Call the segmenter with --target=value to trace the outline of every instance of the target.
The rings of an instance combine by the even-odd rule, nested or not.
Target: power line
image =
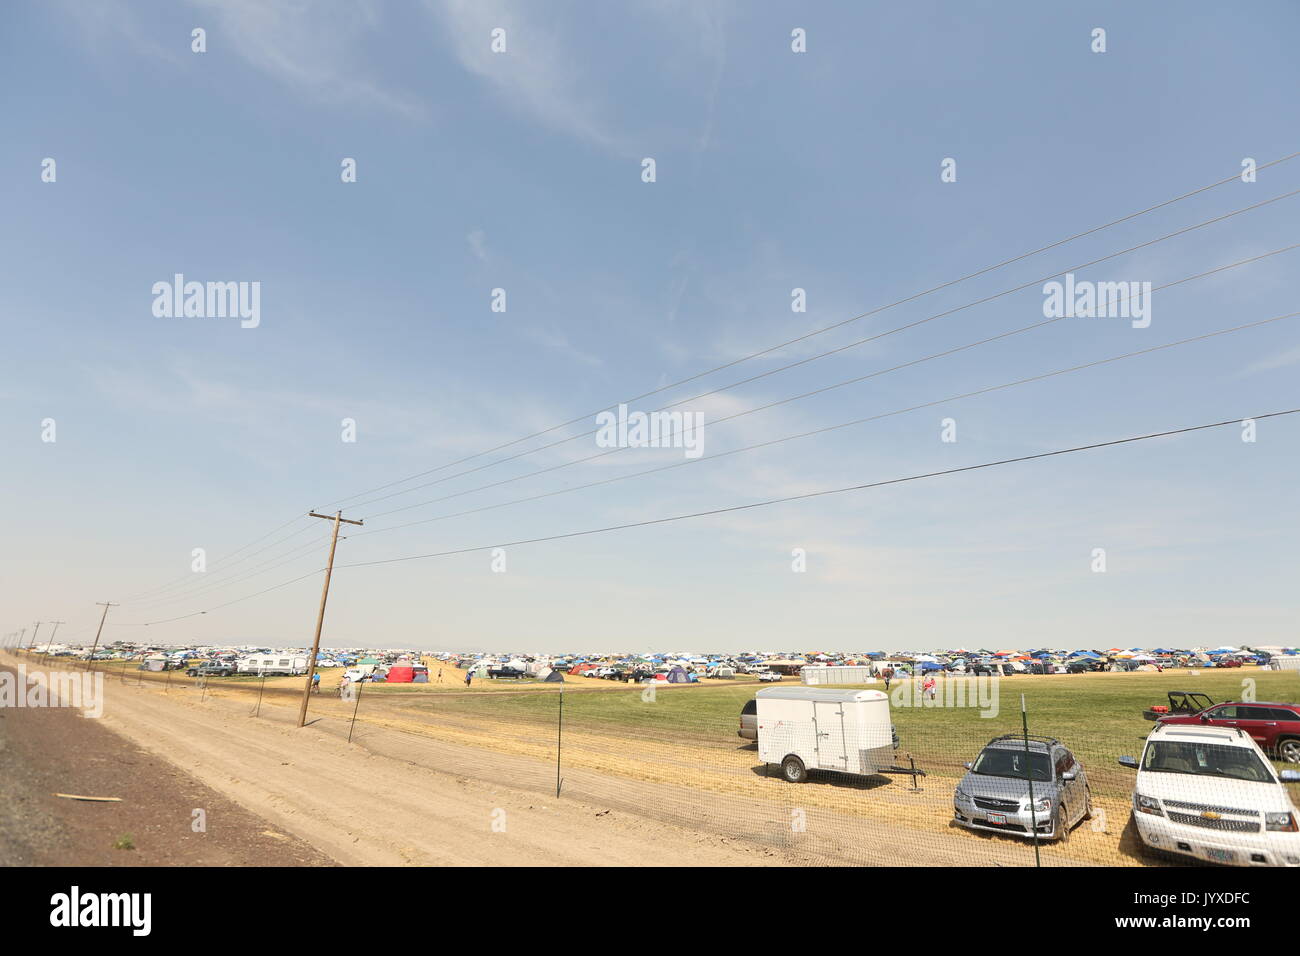
[[[1106,358],[939,399],[778,438],[695,459],[686,459],[632,473],[523,498],[459,512],[370,530],[357,535],[376,534],[482,512],[510,505],[538,500],[710,461],[803,438],[810,437],[915,411],[1011,388],[1127,359],[1277,322],[1300,315],[1298,311]]]
[[[852,317],[806,333],[778,344],[648,391],[624,400],[629,404],[776,351],[891,309],[1058,247],[1116,226],[1239,179],[1239,172],[1230,176],[1129,214],[986,267]],[[416,474],[339,499],[330,504],[335,506],[463,463],[586,420],[615,405],[611,404],[589,413]],[[1260,170],[1288,162],[1300,155],[1298,151],[1255,167]]]
[[[262,535],[221,558],[219,563],[223,565],[222,570],[226,570],[225,563],[241,552],[289,527],[306,516],[300,514],[269,532]],[[127,603],[166,591],[182,583],[193,582],[193,572],[165,584],[136,593],[124,599]],[[307,524],[303,529],[283,539],[240,559],[236,564],[289,539],[296,536],[312,526]]]
[[[752,503],[540,537],[410,556],[341,565],[337,568],[364,567],[472,553],[499,547],[509,547],[567,539],[743,511],[779,504],[893,485],[1036,460],[1201,431],[1240,423],[1245,418],[1234,418],[1226,420],[1022,456],[903,477],[776,498]],[[283,588],[323,572],[323,568],[207,609],[163,620],[142,622],[133,626],[150,626],[168,623],[206,614]],[[1256,421],[1300,413],[1300,407],[1287,410],[1248,416]]]
[[[973,301],[837,347],[663,406],[652,411],[660,412],[730,390],[812,362],[928,323],[1032,287],[1047,281],[1150,246],[1233,217],[1300,194],[1299,189],[1233,211],[1107,255],[1053,273]],[[351,507],[362,507],[407,494],[531,455],[576,440],[596,434],[599,428],[557,440],[447,476],[405,489],[358,502]]]
[[[123,622],[122,626],[150,626],[184,620],[209,613],[283,588],[316,575],[324,572],[324,567],[269,587],[249,595],[219,604],[206,609],[166,619],[146,622]]]
[[[716,426],[742,417],[921,364],[1062,321],[1067,317],[1044,320],[905,362],[732,414],[716,420],[710,424]],[[612,449],[519,475],[371,515],[372,519],[444,501],[596,460],[628,450],[627,446]],[[1299,248],[1300,244],[1294,244],[1166,283],[1151,290],[1160,291]],[[1120,301],[1125,301],[1135,297],[1135,293]]]
[[[1246,419],[1234,418],[1228,420],[1186,427],[1028,455],[897,478],[770,499],[739,505],[566,533],[417,555],[355,563],[336,566],[340,568],[364,567],[450,556],[599,534],[737,512],[797,501],[876,488],[1076,453],[1238,424]],[[1256,421],[1300,413],[1300,407],[1247,417]]]
[[[300,560],[320,546],[318,541],[312,540],[289,551],[261,563],[234,576],[226,575],[215,580],[203,582],[201,587],[196,591],[160,600],[151,601],[132,606],[134,610],[155,610],[160,607],[209,596],[234,584],[269,572],[285,565]]]
[[[868,311],[821,328],[810,331],[801,335],[765,349],[743,356],[739,358],[674,382],[651,390],[625,400],[629,402],[633,402],[671,389],[709,375],[780,350],[787,347],[863,319],[879,313],[916,300],[944,289],[995,271],[1033,256],[1067,244],[1074,241],[1126,222],[1133,220],[1149,213],[1226,184],[1235,181],[1239,178],[1239,174],[1234,173],[1233,175],[1158,203],[1103,224],[1086,230],[1037,248],[986,267],[955,279],[949,280],[922,291]],[[770,371],[754,377],[730,384],[695,397],[677,402],[664,407],[665,409],[674,407],[687,401],[696,401],[703,397],[741,385],[785,370],[817,359],[850,348],[857,346],[884,336],[898,332],[952,313],[971,306],[981,304],[1003,295],[1026,288],[1030,285],[1036,284],[1036,282],[1045,280],[1036,280],[1035,284],[1031,283],[977,301],[929,318],[894,329],[828,352]],[[557,430],[583,421],[597,413],[593,412],[588,415],[581,416],[523,437],[493,447],[477,453],[417,474],[413,475],[352,495],[347,498],[341,499],[336,503],[341,503],[368,494],[396,486],[456,465],[511,446],[527,440],[545,435]],[[306,528],[300,530],[266,546],[258,551],[246,555],[237,561],[231,562],[232,558],[258,543],[301,520],[302,516],[298,515],[292,519],[225,556],[221,560],[222,570],[226,570],[233,565],[238,564],[270,549],[302,533]],[[1100,259],[1078,266],[1070,267],[1078,270],[1116,256],[1124,254],[1154,243],[1179,235],[1197,228],[1217,222],[1230,217],[1291,196],[1296,193],[1289,193],[1260,203],[1252,205],[1225,215],[1187,228],[1152,241],[1148,243],[1144,243]],[[175,591],[176,586],[188,583],[192,586],[198,586],[200,593],[213,582],[196,582],[191,575],[187,575],[161,586],[138,593],[133,597],[137,598],[148,597],[152,595],[158,595],[171,589],[175,594],[187,591],[187,587],[181,587],[180,592]],[[1293,153],[1257,166],[1257,169],[1264,169],[1290,161],[1300,155],[1300,150]],[[525,453],[529,455],[563,442],[556,442],[549,445],[545,445]],[[489,467],[493,464],[497,464],[523,456],[517,455],[506,458],[482,467]],[[418,489],[412,488],[396,494],[404,494]],[[373,500],[383,500],[396,495],[391,495]],[[567,441],[584,436],[580,435],[563,440]],[[467,474],[473,471],[481,470],[476,468],[460,474]],[[492,487],[502,482],[498,482],[483,487]],[[841,387],[838,385],[833,385],[828,388]],[[1058,276],[1064,273],[1055,273],[1054,276]],[[451,478],[459,477],[459,473]],[[376,529],[380,531],[389,529]],[[426,485],[417,487],[428,487]],[[445,499],[434,499],[435,501]],[[183,596],[177,600],[184,599]],[[163,603],[174,603],[169,601]],[[604,406],[609,408],[614,406]],[[431,482],[435,484],[439,482]]]
[[[887,412],[852,420],[735,449],[698,459],[689,459],[637,472],[520,499],[392,526],[355,533],[353,537],[390,531],[521,503],[550,497],[699,463],[771,446],[802,438],[810,437],[947,403],[1011,388],[1119,361],[1274,323],[1300,315],[1300,310],[1262,320],[1231,327],[1125,353],[963,393]],[[306,575],[242,598],[212,608],[158,621],[124,623],[119,626],[143,626],[180,620],[208,613],[208,611],[227,606],[295,582],[318,572],[311,572]],[[506,545],[490,545],[479,548],[465,549],[437,554],[457,554]],[[387,562],[378,561],[339,566],[348,567]]]

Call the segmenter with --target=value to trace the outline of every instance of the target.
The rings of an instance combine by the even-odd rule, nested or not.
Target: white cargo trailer
[[[893,730],[887,694],[873,690],[845,690],[792,686],[761,689],[756,694],[759,757],[765,764],[781,764],[783,777],[791,782],[804,782],[809,770],[817,769],[864,775],[880,773],[893,767],[897,738]]]

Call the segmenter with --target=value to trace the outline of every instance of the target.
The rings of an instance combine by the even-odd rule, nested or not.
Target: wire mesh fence
[[[750,844],[789,862],[832,864],[1061,866],[1260,865],[1300,866],[1297,800],[1300,790],[1300,679],[1296,674],[1258,669],[1238,673],[1124,674],[936,678],[932,686],[911,679],[857,687],[764,686],[749,680],[642,686],[571,677],[565,684],[495,682],[390,685],[375,683],[340,694],[333,683],[310,696],[310,725],[378,755],[397,757],[437,771],[619,811]],[[174,694],[205,706],[243,708],[258,719],[296,724],[304,677],[211,677],[149,672],[116,661],[96,664],[112,693]]]

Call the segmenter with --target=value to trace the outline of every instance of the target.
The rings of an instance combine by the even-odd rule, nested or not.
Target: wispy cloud
[[[425,7],[442,25],[457,57],[466,70],[488,82],[508,104],[538,121],[604,149],[625,151],[619,136],[611,127],[604,103],[582,84],[578,71],[572,66],[575,58],[555,33],[533,21],[522,9],[479,0],[426,0]],[[492,31],[499,28],[505,31],[506,53],[494,53],[491,48]]]
[[[359,49],[366,32],[379,32],[381,18],[372,2],[343,5],[321,0],[191,0],[191,4],[211,15],[232,41],[232,49],[252,65],[300,93],[320,102],[344,102],[388,111],[412,120],[426,116],[426,108],[412,95],[388,87],[374,77]]]
[[[1300,363],[1300,346],[1278,352],[1268,357],[1255,362],[1246,367],[1242,374],[1248,375],[1290,366]]]
[[[467,242],[475,257],[481,261],[487,261],[488,256],[486,244],[486,233],[481,229],[473,229],[466,237]]]
[[[405,92],[390,88],[377,77],[380,67],[368,62],[361,48],[368,33],[382,39],[382,20],[372,2],[343,5],[321,0],[188,0],[188,5],[202,16],[193,24],[208,31],[209,50],[227,49],[302,97],[321,104],[344,104],[386,111],[412,121],[426,117],[428,110],[420,100]],[[106,35],[120,36],[135,50],[176,65],[189,55],[189,33],[161,38],[165,31],[157,17],[146,17],[138,6],[118,0],[63,0],[62,9],[78,27],[89,47],[103,49]]]

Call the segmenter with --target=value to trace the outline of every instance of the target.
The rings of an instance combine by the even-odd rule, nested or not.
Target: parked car
[[[1160,721],[1147,738],[1140,762],[1132,756],[1119,757],[1119,764],[1138,770],[1132,796],[1133,820],[1143,844],[1155,850],[1211,862],[1240,866],[1300,866],[1300,814],[1287,793],[1284,783],[1300,782],[1300,771],[1288,770],[1276,773],[1253,738],[1240,728],[1193,723],[1172,720]]]
[[[187,668],[186,675],[193,677],[224,677],[233,676],[236,672],[235,665],[223,662],[206,662]]]
[[[489,667],[486,675],[490,678],[521,678],[525,676],[525,672],[517,668],[503,665],[499,667]]]
[[[782,680],[782,676],[779,672],[771,671],[759,671],[757,677],[760,682],[778,682]]]
[[[1226,702],[1211,706],[1192,714],[1183,714],[1159,718],[1158,722],[1164,724],[1196,724],[1239,728],[1248,734],[1266,754],[1273,754],[1286,763],[1300,764],[1300,704],[1273,702]]]
[[[751,699],[743,705],[740,716],[738,736],[747,740],[758,741],[758,720],[757,699]]]
[[[972,829],[1011,833],[1016,836],[1046,840],[1066,840],[1073,825],[1092,816],[1092,799],[1084,767],[1061,742],[1052,737],[1029,736],[1027,746],[1023,735],[1004,735],[990,740],[973,762],[966,764],[967,771],[954,792],[954,820],[958,825]]]

